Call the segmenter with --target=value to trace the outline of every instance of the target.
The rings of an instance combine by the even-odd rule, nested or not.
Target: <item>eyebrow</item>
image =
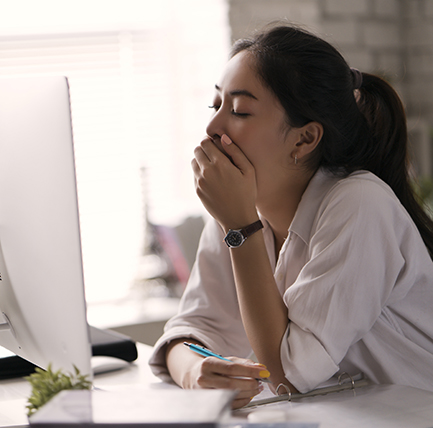
[[[245,96],[251,98],[255,100],[258,100],[256,96],[255,96],[250,92],[246,90],[241,89],[237,89],[237,90],[230,91],[229,93],[232,97],[241,96]],[[215,88],[216,90],[220,92],[221,90],[221,89],[216,83]]]

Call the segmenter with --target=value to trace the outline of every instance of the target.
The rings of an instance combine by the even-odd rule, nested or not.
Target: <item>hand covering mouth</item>
[[[230,161],[233,165],[234,163],[231,156],[228,155],[225,151],[221,143],[221,139],[219,138],[216,139],[216,138],[209,137],[209,139],[213,142],[220,152],[224,154]]]

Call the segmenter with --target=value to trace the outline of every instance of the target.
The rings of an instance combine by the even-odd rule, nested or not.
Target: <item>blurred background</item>
[[[204,136],[215,84],[226,61],[232,41],[246,36],[273,20],[286,20],[315,32],[336,46],[354,68],[384,76],[398,91],[404,102],[408,116],[414,177],[418,177],[420,193],[427,203],[431,203],[433,120],[433,0],[76,0],[0,0],[0,77],[23,76],[64,75],[69,77],[85,277],[90,322],[96,326],[113,328],[131,335],[137,340],[152,344],[160,333],[163,323],[175,310],[192,265],[200,233],[207,216],[195,194],[190,164],[194,148]]]

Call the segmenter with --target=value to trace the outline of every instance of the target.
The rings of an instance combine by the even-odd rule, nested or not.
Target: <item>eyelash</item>
[[[232,110],[231,112],[234,116],[239,117],[246,117],[251,115],[247,113],[239,113]],[[218,111],[220,107],[221,106],[214,105],[212,105],[208,107],[217,111]]]

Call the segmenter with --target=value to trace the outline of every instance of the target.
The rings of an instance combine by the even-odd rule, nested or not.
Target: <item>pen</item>
[[[205,357],[215,357],[219,359],[232,362],[232,361],[220,355],[213,352],[206,348],[192,343],[184,342],[184,345],[194,352],[201,355]]]
[[[202,346],[197,345],[192,343],[184,342],[185,347],[186,346],[192,351],[196,353],[205,357],[215,357],[219,359],[227,361],[232,362],[232,361],[220,355],[215,353],[208,349]],[[257,380],[268,383],[271,383],[271,381],[267,379],[263,378],[258,378]]]

